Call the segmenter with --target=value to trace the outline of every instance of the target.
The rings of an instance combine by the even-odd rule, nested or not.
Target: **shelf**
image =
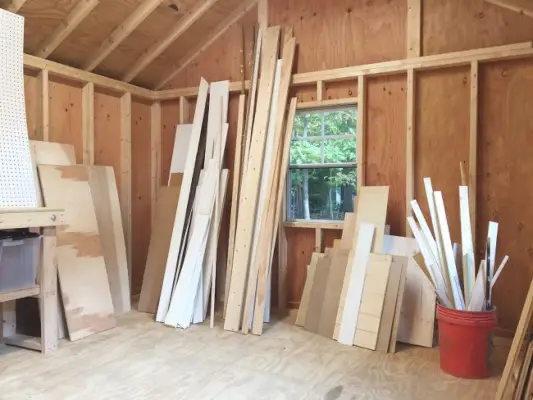
[[[29,209],[0,209],[0,230],[24,228],[35,228],[65,225],[64,214],[64,210],[60,209],[42,208],[31,208]]]
[[[36,285],[29,288],[16,290],[7,292],[0,292],[0,303],[11,301],[23,298],[35,296],[40,294],[40,285]]]

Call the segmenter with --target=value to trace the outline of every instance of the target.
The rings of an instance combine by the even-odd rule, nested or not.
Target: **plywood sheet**
[[[89,174],[85,166],[38,166],[45,203],[47,207],[64,208],[66,225],[57,230],[57,258],[61,291],[70,340],[76,340],[115,327],[114,311],[95,213],[89,183]]]
[[[326,254],[322,259],[317,262],[315,275],[310,293],[310,298],[304,326],[305,330],[316,332],[318,331],[323,301],[325,296],[325,291],[333,255],[331,254]]]
[[[287,301],[290,308],[298,308],[305,284],[306,276],[306,268],[311,259],[315,244],[315,232],[313,229],[293,228],[285,228],[287,243],[287,249],[291,249],[287,253]]]
[[[295,324],[301,326],[305,324],[306,317],[308,308],[315,275],[316,270],[318,261],[324,257],[324,255],[320,253],[313,253],[311,261],[307,269],[307,277],[305,283],[304,289],[301,300]]]
[[[35,157],[34,162],[38,165],[48,164],[49,165],[72,165],[76,163],[74,148],[72,145],[50,142],[46,142],[33,140],[29,142],[32,149],[32,153]]]

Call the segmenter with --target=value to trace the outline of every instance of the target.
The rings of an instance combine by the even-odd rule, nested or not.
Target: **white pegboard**
[[[23,57],[24,23],[23,17],[0,9],[0,208],[18,208],[37,207],[37,196],[32,165],[26,120],[24,93]]]

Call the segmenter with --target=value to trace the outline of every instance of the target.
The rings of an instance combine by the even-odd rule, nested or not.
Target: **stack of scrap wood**
[[[429,281],[417,266],[416,260],[419,249],[414,239],[385,234],[389,187],[361,187],[356,198],[355,214],[346,213],[342,238],[323,254],[313,253],[307,272],[307,276],[297,316],[296,323],[305,329],[335,340],[344,345],[353,345],[383,352],[395,352],[397,341],[429,347],[433,345],[436,297]]]
[[[496,251],[498,223],[489,221],[485,254],[476,273],[471,218],[469,207],[469,193],[468,186],[459,186],[459,196],[461,231],[461,246],[452,244],[442,192],[433,190],[430,178],[424,178],[424,184],[430,217],[433,228],[432,232],[416,200],[411,201],[411,206],[416,219],[410,215],[407,220],[421,251],[421,255],[417,263],[434,287],[440,303],[446,307],[459,310],[478,311],[492,310],[492,294],[493,288],[497,281],[508,260],[508,255],[503,258],[498,268],[496,268]],[[460,275],[462,266],[462,277]]]
[[[66,225],[57,229],[57,262],[60,287],[60,312],[64,311],[65,329],[62,317],[58,318],[59,324],[58,330],[60,339],[67,336],[71,340],[77,340],[116,326],[116,316],[130,311],[130,287],[125,243],[119,201],[113,167],[86,165],[76,165],[73,146],[64,144],[32,141],[30,146],[33,160],[39,180],[38,191],[39,203],[48,207],[65,209]]]
[[[253,73],[245,123],[244,121],[244,106],[240,108],[239,126],[243,134],[236,152],[234,171],[233,201],[231,217],[226,281],[224,330],[261,334],[263,330],[263,322],[268,320],[271,267],[282,203],[289,154],[290,140],[297,99],[292,99],[287,113],[288,93],[292,70],[295,48],[295,40],[290,29],[284,32],[280,51],[280,27],[271,27],[257,37]]]

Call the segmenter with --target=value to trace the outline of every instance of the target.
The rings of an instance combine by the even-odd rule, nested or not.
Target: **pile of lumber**
[[[296,324],[307,330],[335,340],[344,345],[353,345],[383,352],[395,352],[397,341],[431,347],[433,343],[435,308],[435,297],[429,282],[416,265],[418,247],[414,239],[385,234],[389,187],[361,187],[356,198],[355,213],[346,213],[342,238],[322,254],[314,253],[307,271],[307,276],[297,317]],[[416,313],[412,312],[413,305],[421,304]]]
[[[268,321],[271,267],[281,212],[285,180],[288,163],[292,127],[297,101],[292,98],[287,116],[288,93],[295,50],[295,40],[290,29],[284,32],[280,51],[280,27],[271,27],[258,35],[246,122],[240,151],[244,157],[235,157],[236,162],[241,164],[234,167],[233,205],[230,223],[230,233],[226,281],[224,329],[246,333],[262,334],[264,321]]]
[[[58,318],[59,323],[58,330],[60,339],[67,336],[71,340],[77,340],[116,326],[116,317],[130,310],[130,284],[124,235],[119,200],[113,167],[76,164],[73,146],[65,144],[31,141],[30,146],[35,172],[38,179],[37,189],[39,204],[51,208],[65,209],[65,225],[57,229],[57,262],[59,281],[59,312],[65,313]]]
[[[508,256],[504,257],[496,270],[496,251],[498,226],[496,222],[490,221],[488,225],[488,232],[484,257],[481,261],[477,273],[471,225],[471,217],[469,209],[469,191],[468,186],[459,186],[460,221],[461,225],[461,246],[452,244],[442,192],[433,190],[430,178],[424,178],[424,184],[429,212],[433,230],[431,230],[416,199],[411,201],[411,206],[416,219],[410,215],[407,219],[411,230],[420,248],[422,256],[418,264],[429,279],[433,286],[441,304],[449,308],[472,311],[486,311],[492,309],[492,294],[493,288],[508,260]]]

